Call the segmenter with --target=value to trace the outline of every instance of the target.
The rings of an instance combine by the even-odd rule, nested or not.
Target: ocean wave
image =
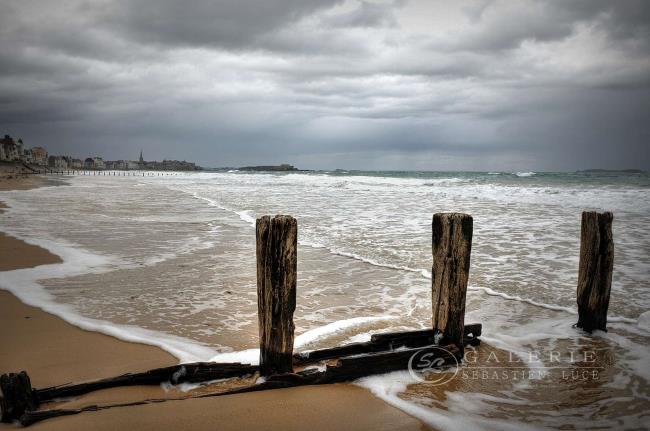
[[[414,268],[403,265],[393,264],[379,261],[375,259],[352,252],[329,247],[319,242],[302,240],[298,242],[301,245],[319,249],[325,249],[331,254],[349,258],[375,266],[385,268],[416,273],[427,279],[431,279],[431,274],[429,270],[420,268]],[[517,301],[545,309],[564,312],[575,315],[577,312],[576,308],[553,304],[546,303],[527,298],[498,291],[488,287],[478,286],[469,286],[468,290],[480,291],[492,296],[497,296],[507,300]],[[201,197],[195,194],[195,197],[207,201],[216,206],[239,216],[240,219],[254,226],[256,220],[250,214],[252,210],[239,211],[227,208],[208,198]],[[608,321],[635,324],[638,320],[631,318],[613,315],[608,317]]]
[[[513,174],[517,176],[520,177],[530,177],[536,175],[536,172],[535,172],[529,171],[531,172],[517,172]]]
[[[15,235],[26,242],[43,248],[62,258],[62,263],[43,265],[31,268],[0,272],[0,288],[9,291],[25,304],[36,307],[82,329],[102,333],[125,341],[141,343],[158,347],[168,352],[183,362],[191,362],[204,360],[215,354],[215,350],[198,342],[180,337],[131,325],[121,325],[102,320],[90,318],[80,315],[71,305],[58,302],[38,281],[47,279],[64,278],[88,274],[102,274],[130,264],[113,257],[99,255],[85,250],[76,244],[26,238]]]

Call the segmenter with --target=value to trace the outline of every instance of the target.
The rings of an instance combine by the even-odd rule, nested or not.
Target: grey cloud
[[[645,42],[650,28],[650,4],[642,0],[624,0],[613,2],[606,0],[578,0],[554,2],[550,1],[508,2],[491,0],[480,2],[471,2],[463,6],[463,11],[471,24],[462,37],[445,43],[433,42],[436,49],[480,51],[498,51],[516,48],[524,41],[557,41],[571,36],[579,25],[592,25],[600,27],[614,39],[636,38]]]
[[[260,2],[253,2],[234,0],[193,0],[189,1],[159,0],[136,1],[132,0],[118,0],[97,17],[98,23],[111,27],[144,43],[165,44],[184,46],[207,46],[229,48],[244,48],[254,46],[265,34],[299,19],[303,16],[336,4],[339,0],[267,0]]]
[[[647,3],[640,1],[505,2],[359,1],[192,1],[71,1],[55,5],[45,1],[12,0],[0,3],[0,125],[9,133],[23,137],[28,145],[44,145],[52,151],[82,156],[95,153],[108,158],[134,158],[142,147],[149,158],[188,158],[205,165],[237,165],[288,161],[305,163],[304,168],[383,168],[478,169],[482,160],[491,160],[488,169],[571,169],[598,166],[650,168],[647,144],[650,131],[650,64]]]
[[[374,27],[387,26],[392,27],[397,25],[397,20],[394,13],[395,9],[401,7],[404,3],[404,1],[377,4],[366,1],[360,1],[356,8],[350,11],[333,14],[322,19],[322,24],[327,27]]]

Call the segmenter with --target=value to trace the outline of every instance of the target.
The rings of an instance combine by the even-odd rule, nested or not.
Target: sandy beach
[[[364,389],[351,385],[332,385],[328,386],[296,388],[215,398],[194,399],[112,409],[53,419],[31,426],[36,430],[57,430],[174,429],[201,430],[205,429],[240,430],[244,429],[321,430],[332,429],[383,430],[395,429],[414,430],[428,429],[419,421],[376,398]],[[5,347],[0,351],[0,373],[15,372],[26,369],[35,388],[112,376],[128,372],[134,372],[178,363],[174,357],[158,348],[146,345],[126,342],[101,334],[82,330],[36,308],[23,304],[9,292],[0,291],[0,328],[0,344]],[[4,234],[0,234],[0,272],[60,262],[60,258],[43,249]],[[160,386],[110,389],[93,393],[57,404],[61,408],[158,398],[183,397],[188,394],[177,391],[165,391]],[[24,189],[36,186],[42,181],[38,176],[1,183],[3,189]],[[1,424],[0,430],[16,429],[17,425]]]
[[[318,217],[329,215],[327,226],[334,226],[344,210],[334,209],[337,201],[353,202],[360,186],[374,203],[386,198],[412,206],[399,217],[387,217],[385,228],[376,232],[355,219],[344,223],[345,238],[320,232],[323,225],[304,215],[298,219],[305,243],[300,248],[294,353],[369,340],[372,333],[426,328],[431,320],[431,281],[423,269],[431,263],[430,227],[423,222],[422,235],[410,237],[403,220],[426,220],[430,215],[410,202],[428,199],[428,179],[382,177],[378,186],[368,185],[375,177],[345,177],[355,188],[341,190],[339,176],[305,174],[288,182],[281,176],[208,173],[162,177],[60,176],[56,178],[31,176],[15,180],[0,197],[0,287],[0,325],[0,344],[0,373],[28,371],[35,389],[176,365],[181,354],[185,361],[252,362],[258,357],[257,304],[254,217],[272,211],[264,193],[281,185],[284,191],[276,196],[289,212],[301,215],[303,207],[284,196],[301,195],[310,200],[303,208],[320,208]],[[219,397],[196,398],[253,383],[257,376],[212,383],[186,391],[165,384],[114,388],[42,405],[41,409],[73,409],[148,401],[136,406],[118,407],[48,420],[32,425],[36,429],[418,429],[573,429],[585,423],[605,429],[640,429],[648,410],[646,369],[647,337],[644,332],[645,291],[636,290],[634,266],[618,265],[618,273],[630,281],[625,287],[636,300],[623,302],[620,289],[612,294],[609,332],[589,335],[573,327],[578,317],[573,310],[577,265],[566,264],[579,249],[579,208],[568,208],[558,218],[557,226],[570,226],[561,233],[530,224],[527,216],[545,209],[551,218],[559,207],[522,203],[521,211],[506,218],[515,228],[499,226],[502,216],[491,203],[477,200],[475,212],[488,218],[472,252],[472,273],[476,280],[467,293],[465,322],[482,324],[482,343],[448,379],[440,383],[433,372],[422,382],[406,372],[373,375],[350,384],[314,386]],[[645,216],[620,212],[617,255],[625,262],[645,262],[641,247],[630,241],[643,233]],[[310,238],[358,248],[358,258],[340,255],[311,245]],[[522,233],[532,229],[551,253],[542,265],[529,265],[541,256]],[[497,183],[479,187],[480,195],[495,187],[507,194],[514,179],[494,180],[490,174],[467,174]],[[611,191],[606,184],[599,193],[612,202],[628,198],[627,188]],[[523,253],[514,265],[494,264],[494,259],[511,256],[511,240]],[[387,259],[388,247],[398,256],[388,268],[363,256]],[[420,254],[412,269],[401,267],[414,250]],[[574,188],[552,188],[571,203]],[[547,299],[548,292],[529,287],[552,285],[557,299]],[[357,244],[358,232],[379,238]],[[455,193],[467,193],[468,187],[451,185]],[[322,189],[311,198],[314,182]],[[351,214],[363,214],[364,209],[350,208]],[[378,214],[392,214],[397,204]],[[447,205],[453,209],[456,199],[452,195]],[[0,430],[17,428],[13,425],[1,425]]]

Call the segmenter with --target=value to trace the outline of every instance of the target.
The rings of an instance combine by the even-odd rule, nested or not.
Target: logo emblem
[[[459,371],[459,362],[453,353],[443,347],[437,346],[431,346],[417,351],[409,358],[408,368],[410,375],[419,382],[431,385],[440,385],[448,382],[455,378]]]

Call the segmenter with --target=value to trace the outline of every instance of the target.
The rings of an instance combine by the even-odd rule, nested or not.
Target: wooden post
[[[29,377],[24,370],[19,373],[14,373],[4,374],[0,376],[0,387],[3,396],[0,399],[0,421],[7,423],[20,418],[25,411],[31,411],[36,409],[37,404],[34,395]]]
[[[453,343],[462,350],[463,344],[464,321],[466,292],[470,265],[470,261],[473,227],[473,220],[470,215],[458,213],[438,213],[433,215],[432,226],[432,251],[433,255],[432,274],[432,321],[434,330],[438,330],[445,343]]]
[[[294,336],[293,314],[296,306],[297,250],[297,222],[292,216],[278,215],[274,217],[266,216],[258,218],[256,224],[257,285],[260,346],[260,374],[265,375],[288,372],[293,372],[292,359]]]
[[[595,329],[606,331],[607,313],[610,296],[614,254],[614,247],[612,231],[612,224],[613,216],[611,212],[598,213],[586,211],[582,213],[579,271],[577,290],[577,300],[579,316],[577,326],[590,333]]]

